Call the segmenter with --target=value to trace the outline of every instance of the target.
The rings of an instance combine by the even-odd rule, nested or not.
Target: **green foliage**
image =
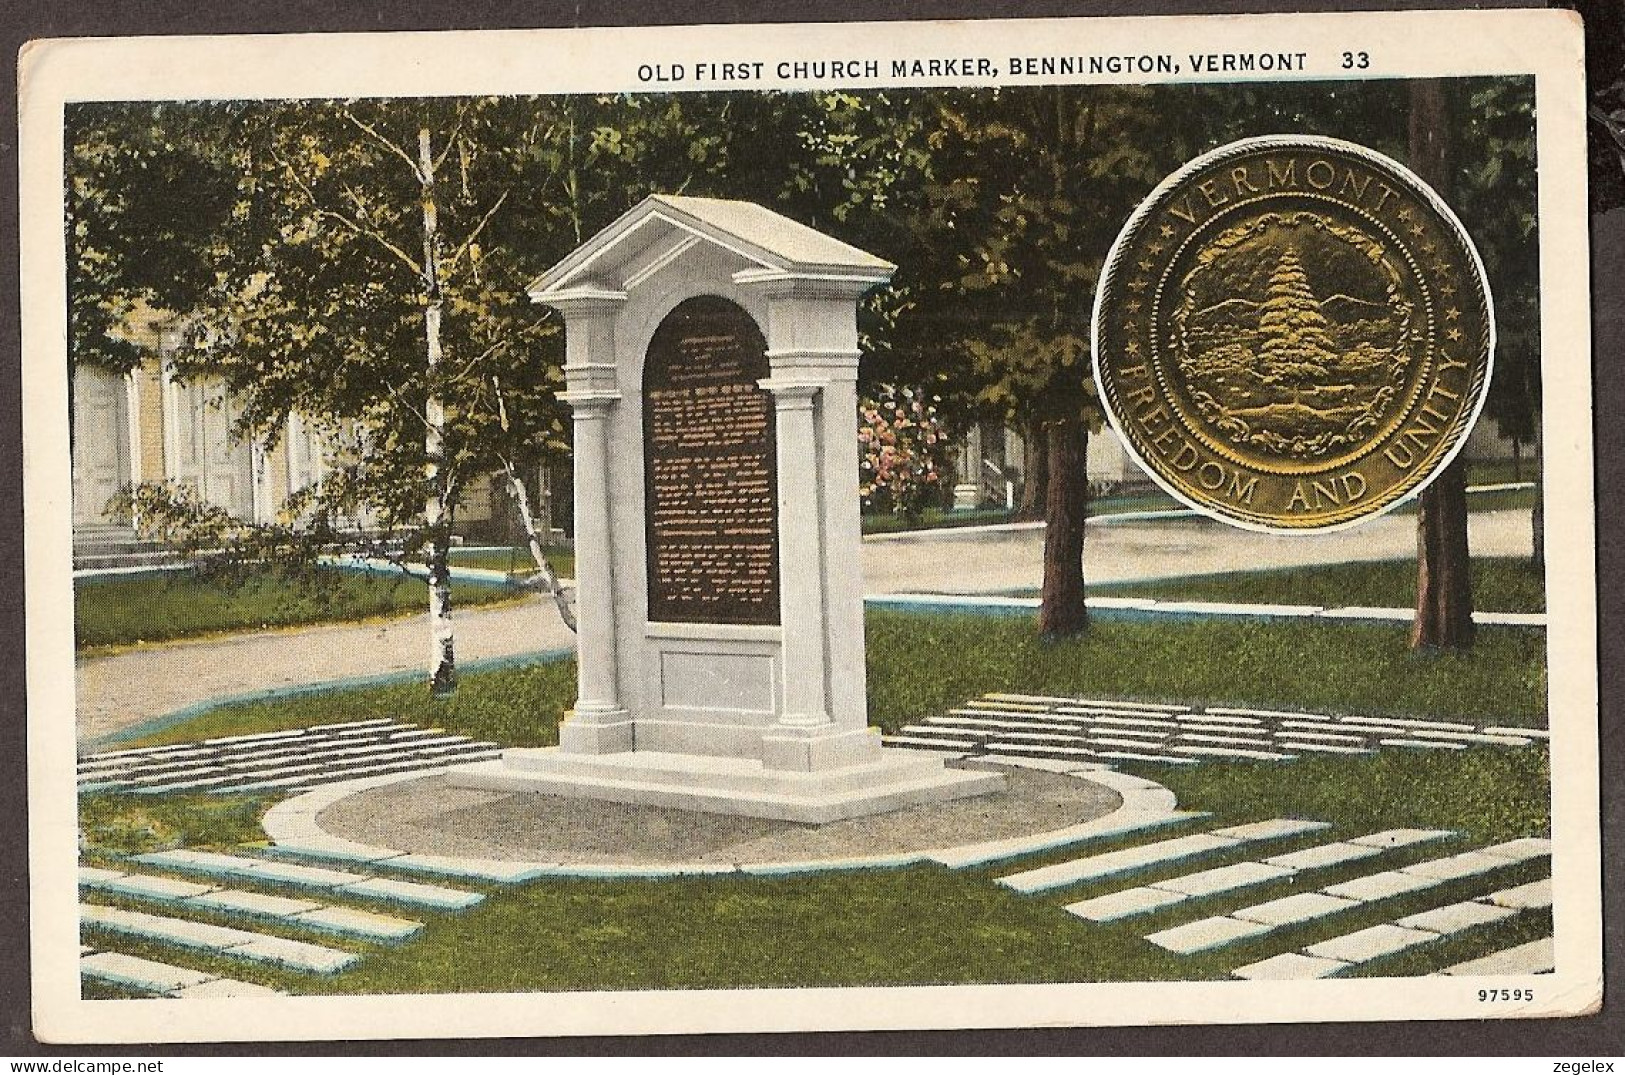
[[[291,582],[274,569],[263,569],[230,585],[188,572],[86,579],[76,582],[74,613],[77,646],[81,649],[162,641],[224,632],[363,619],[421,611],[425,599],[423,582],[402,576],[325,570],[314,587]],[[513,600],[517,595],[502,587],[455,584],[454,599],[460,603],[474,605]]]

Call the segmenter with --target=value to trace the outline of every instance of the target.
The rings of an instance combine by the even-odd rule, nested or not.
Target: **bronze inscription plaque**
[[[779,624],[776,455],[773,398],[756,383],[770,374],[765,339],[746,311],[722,298],[703,296],[683,302],[662,321],[648,347],[643,376],[643,414],[648,601],[651,622]]]

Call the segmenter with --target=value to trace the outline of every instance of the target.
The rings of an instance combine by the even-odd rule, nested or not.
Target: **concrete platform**
[[[502,759],[453,768],[445,776],[450,786],[494,791],[525,792],[811,824],[819,824],[884,813],[897,809],[997,792],[1005,787],[1005,776],[995,772],[947,768],[941,755],[894,748],[883,749],[875,761],[815,772],[769,769],[754,759],[639,751],[593,755],[546,749],[508,750]]]

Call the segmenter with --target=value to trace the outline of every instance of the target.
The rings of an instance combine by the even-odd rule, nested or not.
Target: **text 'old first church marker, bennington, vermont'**
[[[567,399],[574,411],[580,690],[555,748],[507,750],[503,758],[452,771],[453,783],[816,823],[999,790],[1003,775],[946,768],[939,756],[884,747],[867,721],[856,438],[857,299],[889,278],[895,266],[753,203],[656,195],[643,201],[534,282],[531,297],[562,312],[567,331]]]

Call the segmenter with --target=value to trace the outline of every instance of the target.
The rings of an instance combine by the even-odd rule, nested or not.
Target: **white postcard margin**
[[[43,1041],[105,1043],[501,1036],[1444,1019],[1578,1014],[1600,1004],[1602,931],[1598,780],[1595,564],[1582,37],[1578,18],[1568,12],[1503,10],[893,23],[63,40],[31,43],[20,63],[25,532],[29,712],[30,866],[35,1031]],[[1497,982],[1538,988],[1534,1004],[1488,1010],[1475,997],[1484,979],[1091,984],[286,998],[271,1000],[80,1000],[77,958],[74,674],[63,213],[63,107],[74,101],[491,94],[1117,82],[1277,80],[1277,74],[1012,76],[1003,71],[1011,56],[1182,54],[1303,53],[1302,79],[1532,74],[1536,77],[1548,607],[1549,714],[1552,742],[1556,974]],[[765,77],[749,84],[671,80],[675,67],[731,57],[763,59]],[[777,76],[779,62],[877,58],[881,77],[820,81]],[[988,57],[1000,74],[889,77],[890,60]],[[1365,54],[1370,66],[1356,72],[1341,67],[1343,53]]]

